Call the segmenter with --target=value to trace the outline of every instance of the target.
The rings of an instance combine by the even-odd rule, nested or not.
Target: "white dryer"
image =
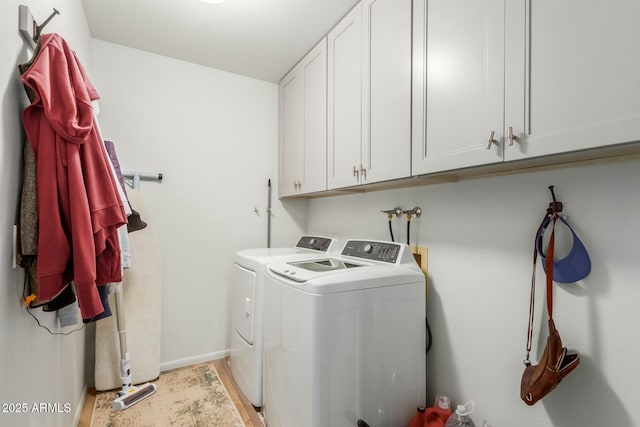
[[[312,259],[326,254],[330,251],[338,249],[336,239],[312,236],[302,236],[294,248],[276,248],[246,249],[237,252],[230,294],[231,314],[230,361],[230,367],[233,378],[241,391],[251,402],[256,407],[262,407],[263,343],[263,279],[267,263],[279,260],[297,260]]]
[[[268,427],[298,427],[407,426],[414,414],[416,406],[425,402],[426,308],[425,276],[416,263],[407,245],[388,242],[352,240],[346,242],[339,256],[318,257],[314,260],[276,262],[268,265],[264,283],[264,398],[263,413]]]

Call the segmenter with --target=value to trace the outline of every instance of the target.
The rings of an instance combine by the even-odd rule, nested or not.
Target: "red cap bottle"
[[[422,405],[418,405],[416,413],[409,423],[409,427],[424,427],[426,422],[425,415],[425,407]]]
[[[452,413],[450,406],[450,400],[447,396],[443,395],[438,395],[436,398],[436,405],[433,407],[427,408],[425,412],[425,427],[444,427],[448,419]]]

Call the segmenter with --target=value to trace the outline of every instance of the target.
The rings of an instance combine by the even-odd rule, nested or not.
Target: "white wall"
[[[0,425],[31,426],[55,426],[66,427],[74,424],[80,413],[86,383],[85,372],[85,331],[67,336],[53,336],[37,326],[35,321],[27,313],[21,301],[23,275],[21,270],[12,268],[12,228],[16,218],[15,209],[18,201],[22,170],[22,155],[23,135],[21,113],[28,101],[21,83],[17,66],[29,60],[32,54],[18,32],[18,4],[28,5],[36,19],[41,22],[51,13],[54,6],[62,13],[46,26],[44,32],[58,32],[71,44],[86,67],[90,65],[90,36],[81,2],[77,0],[52,1],[48,0],[5,0],[0,3],[0,78],[0,207],[0,234],[3,238],[0,247],[0,339],[2,349],[0,353],[0,403],[26,403],[30,413],[16,414],[0,413]],[[46,403],[71,404],[70,413],[31,413],[33,403]],[[42,323],[55,331],[59,331],[55,313],[45,313],[36,308],[33,313],[39,317]]]
[[[640,274],[640,160],[629,160],[624,162],[586,166],[389,191],[312,200],[308,209],[308,231],[342,238],[357,237],[388,239],[387,219],[380,211],[398,205],[405,209],[420,206],[425,213],[412,223],[411,242],[429,247],[429,293],[427,309],[434,336],[433,347],[427,358],[428,406],[432,406],[435,393],[447,393],[457,404],[473,399],[476,405],[475,423],[480,426],[484,418],[495,426],[521,425],[529,427],[640,426],[638,403],[640,344],[636,331],[640,319],[638,278]],[[533,241],[536,228],[550,200],[548,185],[555,185],[558,199],[565,202],[566,214],[589,251],[592,261],[592,272],[582,283],[555,286],[555,320],[565,345],[578,351],[582,362],[547,398],[533,407],[526,406],[518,396],[525,352]],[[546,330],[543,313],[545,278],[539,266],[535,337]],[[406,242],[406,220],[394,220],[395,239]],[[534,340],[533,360],[537,362],[543,343]]]
[[[162,314],[162,368],[166,369],[227,355],[229,335],[227,293],[235,251],[242,248],[266,246],[267,181],[271,177],[273,188],[273,246],[293,245],[305,227],[306,201],[295,201],[282,204],[277,201],[277,85],[100,41],[93,40],[93,65],[94,81],[101,95],[100,122],[104,138],[114,141],[123,169],[164,173],[163,183],[142,182],[142,192],[147,210],[161,241],[163,255]],[[140,309],[144,311],[144,301],[140,301]]]

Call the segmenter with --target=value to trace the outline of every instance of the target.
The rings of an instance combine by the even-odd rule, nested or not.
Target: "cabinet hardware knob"
[[[497,143],[498,142],[494,139],[495,131],[491,130],[490,133],[489,137],[488,137],[486,149],[488,150],[492,148],[491,147],[493,143]]]
[[[518,138],[515,134],[513,130],[513,127],[509,126],[508,129],[508,136],[507,134],[508,144],[510,146],[512,146],[514,142],[514,139],[516,142]]]

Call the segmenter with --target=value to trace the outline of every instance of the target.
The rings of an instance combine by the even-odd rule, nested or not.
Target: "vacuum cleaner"
[[[122,283],[112,284],[115,288],[114,290],[116,306],[117,325],[120,347],[120,365],[122,389],[116,393],[116,397],[112,402],[112,407],[117,411],[121,411],[127,409],[137,403],[152,395],[156,392],[157,388],[155,384],[149,382],[139,386],[132,385],[132,376],[130,366],[130,356],[127,347],[123,297],[122,292]]]

